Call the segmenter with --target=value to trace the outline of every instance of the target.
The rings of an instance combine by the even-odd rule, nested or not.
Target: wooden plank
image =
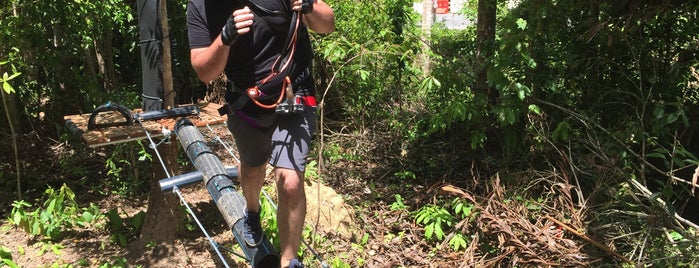
[[[151,121],[147,121],[142,123],[143,128],[145,128],[149,133],[154,134],[161,134],[162,132],[163,125],[157,122]]]
[[[130,125],[132,126],[129,126],[119,127],[130,136],[128,137],[135,138],[145,138],[146,136],[146,134],[144,130],[141,126],[137,125]]]
[[[207,104],[200,108],[203,114],[204,113],[212,115],[218,115],[218,109],[223,106],[221,105],[216,104],[212,103],[207,103]]]
[[[122,140],[129,139],[130,137],[128,134],[119,127],[111,127],[104,130],[103,129],[103,134],[111,141],[116,142]]]
[[[174,129],[174,125],[176,124],[176,120],[174,119],[162,119],[157,121],[163,127],[169,130],[173,131]]]
[[[174,126],[179,118],[168,118],[155,121],[145,121],[138,125],[132,125],[126,126],[122,125],[126,120],[121,113],[113,111],[107,111],[96,115],[94,123],[101,128],[94,130],[88,130],[88,122],[91,114],[84,114],[68,115],[64,116],[64,120],[75,129],[76,134],[80,132],[83,139],[90,147],[96,147],[125,142],[144,139],[146,138],[146,131],[154,138],[163,136],[163,128],[174,131]],[[197,103],[200,113],[196,115],[187,116],[196,126],[202,128],[208,125],[213,126],[225,123],[227,117],[218,115],[218,110],[222,105],[210,103]],[[141,112],[141,109],[134,109],[134,113]]]
[[[82,135],[83,140],[85,140],[89,147],[96,147],[100,145],[98,144],[103,144],[109,142],[109,139],[100,132],[98,131],[91,131],[83,134]]]

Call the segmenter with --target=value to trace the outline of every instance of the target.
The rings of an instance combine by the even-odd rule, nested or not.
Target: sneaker
[[[289,263],[289,264],[288,268],[304,268],[305,266],[304,267],[303,263],[296,259],[292,259]]]
[[[260,219],[260,214],[255,212],[250,211],[246,211],[246,213],[244,216],[243,233],[243,237],[246,244],[250,247],[257,247],[262,241],[264,234],[261,226]]]

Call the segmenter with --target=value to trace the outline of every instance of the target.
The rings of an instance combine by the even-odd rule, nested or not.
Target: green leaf
[[[531,104],[528,106],[528,110],[538,115],[541,115],[542,113],[540,109],[537,105],[533,104]]]
[[[435,225],[434,232],[438,240],[443,240],[444,238],[444,232],[441,226],[441,224],[433,224]]]
[[[457,233],[450,239],[449,244],[452,249],[452,250],[457,251],[460,249],[468,247],[467,246],[466,240],[463,235],[464,234],[459,233]]]
[[[646,154],[646,157],[651,158],[665,159],[665,155],[661,153],[657,152],[654,152]]]
[[[368,78],[370,74],[368,71],[363,70],[359,70],[359,74],[361,79],[362,80],[366,81]]]
[[[39,221],[35,221],[32,226],[31,233],[33,235],[39,235],[41,232],[41,226]]]
[[[664,115],[664,111],[665,111],[663,106],[656,106],[653,112],[653,115],[654,113],[656,119],[661,119]]]
[[[0,246],[0,258],[5,259],[10,259],[11,261],[12,257],[11,250],[8,248],[4,246]]]
[[[472,207],[471,206],[467,206],[465,207],[464,207],[463,211],[463,215],[466,216],[470,216],[472,211]]]
[[[565,141],[569,139],[571,128],[568,122],[566,121],[561,121],[563,122],[559,123],[555,130],[552,133],[552,139],[554,140],[561,141]]]
[[[54,254],[57,255],[61,255],[61,249],[65,248],[64,247],[63,245],[59,244],[52,244],[50,247]]]
[[[7,82],[5,81],[3,81],[3,90],[8,94],[10,94],[15,92],[14,88]]]
[[[19,266],[10,259],[4,259],[3,257],[2,262],[7,265],[11,268],[19,268]]]
[[[525,85],[518,82],[514,83],[514,89],[516,90],[518,97],[520,100],[524,100],[529,94],[531,91],[529,87]]]
[[[51,199],[48,206],[46,207],[46,211],[50,213],[54,212],[56,209],[56,199]]]
[[[425,227],[425,236],[428,240],[431,239],[432,236],[434,231],[434,223],[432,224],[430,224]]]
[[[131,226],[137,229],[141,229],[140,228],[143,224],[145,219],[146,213],[142,211],[140,211],[140,212],[133,216],[132,220],[131,221]]]
[[[679,119],[679,116],[675,113],[671,113],[667,115],[666,122],[667,124],[671,124],[675,122]]]
[[[16,73],[14,73],[8,77],[3,78],[4,81],[9,81],[19,76],[20,75],[22,74],[19,72]]]
[[[86,211],[82,213],[82,218],[84,222],[92,222],[94,220],[95,216],[94,214],[88,211]]]
[[[512,109],[507,109],[505,112],[505,122],[510,125],[515,123],[516,119],[515,111]]]
[[[117,241],[120,246],[124,247],[128,246],[128,242],[125,235],[121,234],[117,234],[117,237],[118,241]]]
[[[526,29],[527,25],[527,21],[521,18],[518,18],[516,22],[517,25],[519,29],[523,30]]]
[[[463,206],[463,204],[462,203],[458,203],[455,207],[454,210],[456,214],[457,212],[457,214],[462,210]]]
[[[417,223],[419,224],[423,223],[423,220],[424,222],[426,215],[427,217],[427,213],[422,213],[422,210],[421,213],[418,214],[416,220]],[[426,223],[425,221],[424,223]]]
[[[74,200],[75,196],[75,193],[65,184],[62,185],[61,191],[66,193],[66,194],[69,199],[70,200]]]

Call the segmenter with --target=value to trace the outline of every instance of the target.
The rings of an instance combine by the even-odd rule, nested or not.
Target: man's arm
[[[205,83],[208,83],[214,79],[223,72],[227,62],[230,51],[230,46],[228,46],[223,43],[221,34],[207,47],[190,49],[190,60],[193,68],[199,79]],[[246,8],[235,10],[232,15],[234,23],[238,35],[244,34],[250,31],[250,27],[253,21],[253,15],[249,8],[245,7]]]
[[[312,12],[303,15],[305,25],[315,32],[321,34],[329,33],[333,31],[335,26],[334,19],[334,13],[330,6],[326,3],[321,0],[314,0],[313,8]],[[301,10],[302,0],[292,0],[292,9],[295,11]]]
[[[223,45],[219,35],[209,47],[190,49],[190,58],[192,67],[200,80],[207,84],[214,79],[221,73],[222,73],[226,65],[230,49],[230,47]]]

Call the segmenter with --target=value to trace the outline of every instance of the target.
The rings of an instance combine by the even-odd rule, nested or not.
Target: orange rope
[[[301,23],[302,14],[297,11],[297,15],[293,32],[290,43],[287,48],[291,47],[291,51],[289,55],[289,58],[280,69],[279,72],[275,71],[275,68],[284,55],[280,54],[273,64],[271,68],[270,74],[264,79],[260,82],[260,86],[263,85],[287,69],[292,61],[295,52],[298,29]],[[286,76],[280,89],[280,92],[278,100],[275,103],[268,105],[262,103],[257,100],[262,94],[262,93],[258,85],[247,89],[247,94],[250,99],[258,106],[265,109],[274,109],[283,99],[285,94],[284,93],[285,90],[291,83],[290,77]]]
[[[273,109],[283,100],[284,94],[284,88],[286,88],[291,83],[290,79],[287,75],[284,80],[282,85],[281,90],[279,97],[275,103],[268,105],[262,103],[257,100],[257,97],[259,97],[261,93],[261,92],[257,86],[253,87],[254,88],[249,88],[247,93],[251,100],[257,105],[262,108],[267,109]]]

